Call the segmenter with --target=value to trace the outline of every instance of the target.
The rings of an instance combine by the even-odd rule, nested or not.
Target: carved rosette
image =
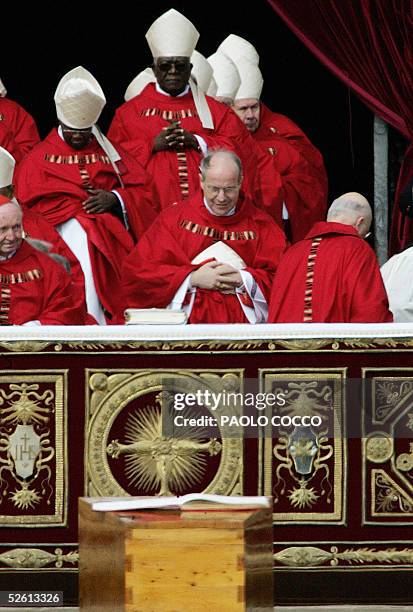
[[[363,523],[368,524],[411,524],[413,512],[413,378],[402,376],[374,376],[375,370],[365,370],[365,388],[363,412]]]
[[[10,525],[17,527],[66,525],[67,501],[65,497],[66,469],[65,452],[67,447],[65,421],[66,408],[65,403],[66,371],[40,373],[36,370],[36,374],[8,373],[2,372],[0,377],[0,520],[3,526]]]
[[[177,495],[198,491],[220,494],[242,494],[243,440],[239,438],[224,438],[218,424],[212,426],[207,419],[213,413],[204,404],[177,412],[172,401],[175,394],[185,394],[208,390],[217,392],[226,389],[240,390],[242,382],[239,370],[193,371],[143,370],[127,371],[113,370],[107,371],[87,370],[87,436],[85,456],[86,495],[113,496],[138,495]],[[184,436],[178,427],[173,428],[173,417],[177,414],[189,418],[201,419],[195,426],[185,430]],[[218,407],[212,416],[217,417],[222,408]]]
[[[282,397],[285,403],[268,408],[267,415],[270,420],[275,416],[284,420],[282,424],[273,424],[267,428],[264,440],[264,494],[272,496],[274,503],[274,521],[285,523],[317,523],[344,524],[346,511],[347,445],[344,423],[344,392],[345,372],[341,370],[287,371],[261,370],[261,388],[263,392]],[[311,417],[316,425],[308,424]]]

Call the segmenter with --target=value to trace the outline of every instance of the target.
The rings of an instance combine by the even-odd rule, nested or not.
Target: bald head
[[[242,169],[241,162],[237,155],[230,151],[226,150],[217,150],[210,153],[200,163],[201,185],[207,203],[213,214],[220,216],[224,215],[236,207],[241,186],[242,176]]]
[[[333,201],[328,211],[327,217],[327,221],[336,222],[352,226],[357,230],[361,237],[365,237],[370,227],[372,219],[372,212],[368,201],[364,196],[356,192],[349,192],[342,195]]]
[[[208,170],[213,167],[221,167],[228,171],[233,171],[238,175],[236,180],[239,184],[242,179],[242,166],[240,158],[236,154],[231,151],[222,149],[218,149],[210,152],[202,159],[200,164],[201,180],[205,181]]]

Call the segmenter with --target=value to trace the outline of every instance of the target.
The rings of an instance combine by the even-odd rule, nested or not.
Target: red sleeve
[[[136,159],[141,164],[143,168],[146,168],[152,156],[152,152],[153,144],[152,140],[147,137],[143,131],[141,133],[139,139],[131,138],[127,126],[128,122],[133,120],[132,118],[128,119],[129,109],[122,106],[116,110],[116,111],[108,131],[107,136],[113,144],[118,143]]]
[[[125,307],[145,308],[150,307],[166,307],[171,301],[176,292],[188,274],[198,267],[190,263],[189,259],[173,236],[170,224],[166,219],[166,214],[162,213],[140,240],[138,244],[125,260],[122,271],[122,284],[125,301]],[[168,209],[164,212],[169,213]]]
[[[69,276],[62,266],[47,256],[48,260],[47,264],[42,263],[44,271],[44,291],[42,311],[38,317],[42,325],[81,325],[85,323],[86,312],[84,304],[79,293],[73,290],[73,286]]]

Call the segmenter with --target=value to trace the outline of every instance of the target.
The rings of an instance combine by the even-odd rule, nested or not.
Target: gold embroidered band
[[[211,227],[201,225],[188,220],[183,220],[180,224],[180,228],[198,234],[220,240],[228,240],[232,241],[239,240],[256,240],[256,234],[253,230],[237,231],[221,231]]]
[[[318,237],[313,240],[311,245],[310,250],[308,257],[307,264],[307,270],[305,287],[304,308],[303,322],[312,322],[312,298],[314,274],[314,270],[315,260],[317,255],[317,251],[323,237]]]

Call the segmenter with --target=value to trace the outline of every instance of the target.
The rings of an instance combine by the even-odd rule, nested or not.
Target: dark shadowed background
[[[206,56],[211,55],[230,32],[245,37],[255,46],[260,55],[260,65],[264,78],[263,101],[274,111],[287,115],[299,125],[323,154],[329,178],[331,199],[346,191],[359,191],[372,199],[373,173],[373,115],[348,89],[323,67],[285,25],[265,0],[244,3],[224,0],[173,2],[164,1],[99,3],[94,0],[90,2],[37,2],[34,9],[19,3],[6,9],[2,30],[0,75],[8,90],[8,96],[23,105],[36,119],[42,138],[56,124],[53,96],[58,82],[65,72],[80,64],[92,72],[105,92],[107,103],[99,123],[106,132],[115,109],[122,103],[125,89],[134,76],[152,61],[144,35],[154,19],[170,8],[178,10],[191,20],[200,32],[197,49]]]

